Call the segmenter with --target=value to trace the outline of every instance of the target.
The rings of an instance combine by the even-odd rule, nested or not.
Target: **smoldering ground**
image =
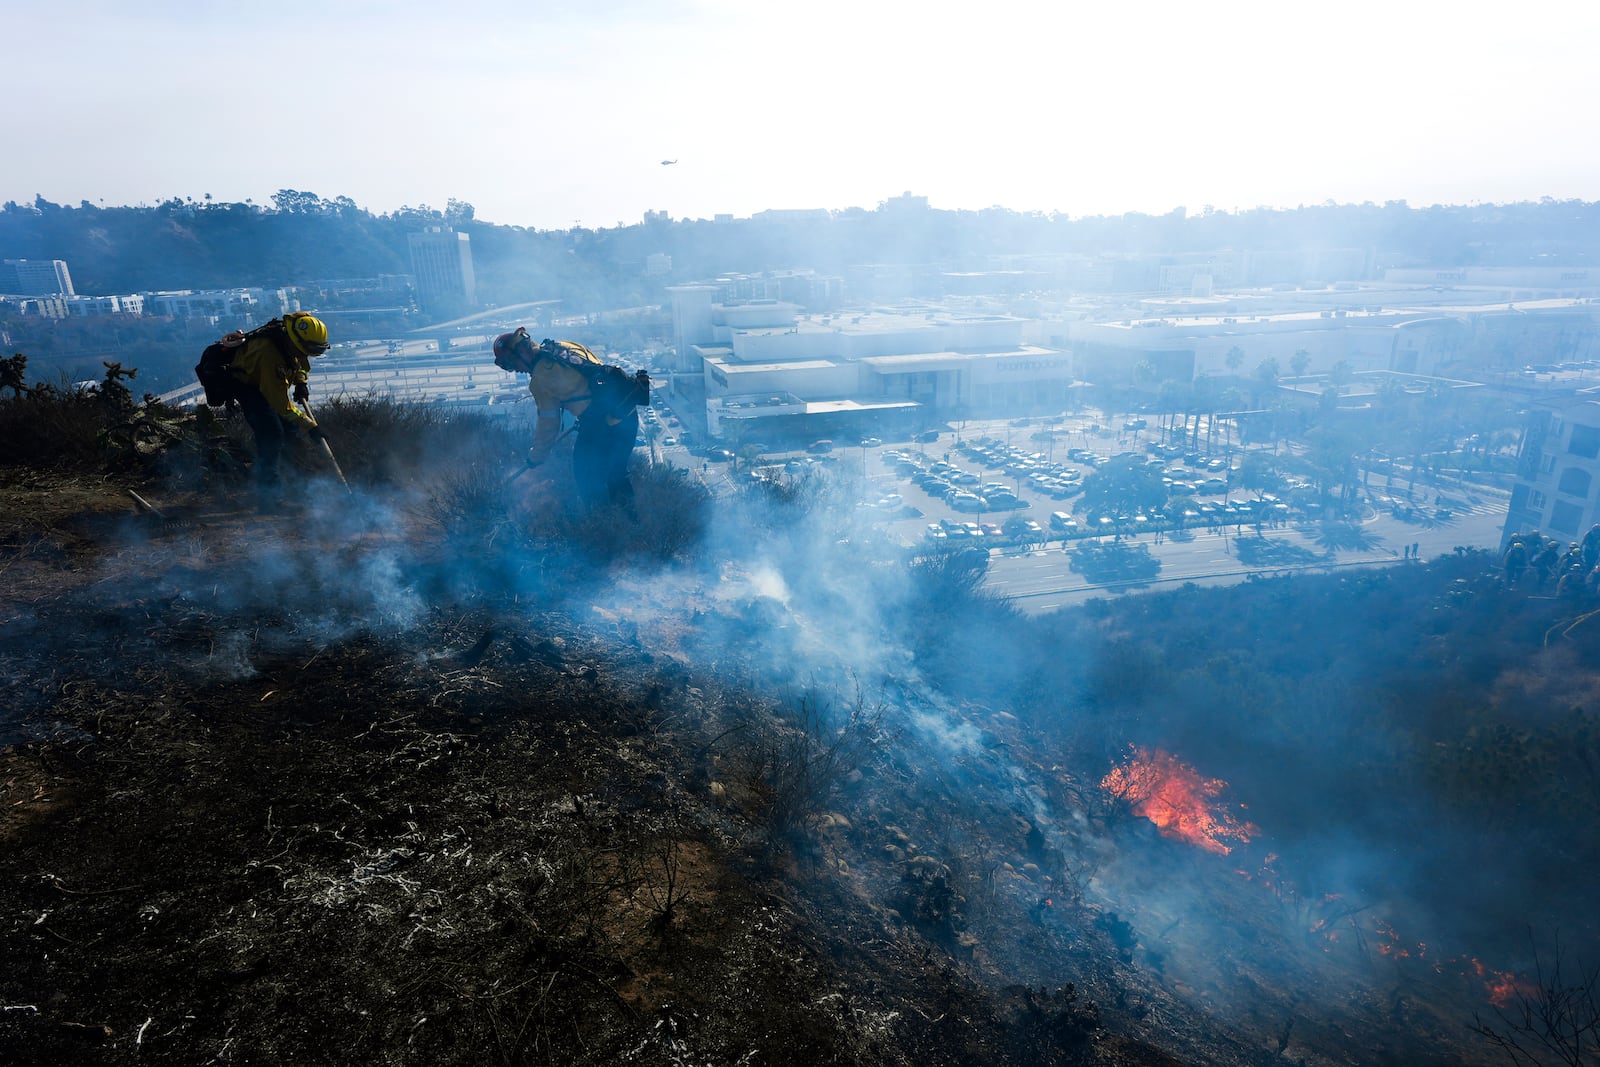
[[[1366,1054],[1390,1041],[1444,1042],[1484,983],[1433,969],[1435,961],[1470,956],[1513,971],[1518,961],[1488,942],[1437,947],[1528,914],[1529,870],[1495,891],[1488,875],[1471,880],[1471,892],[1435,892],[1434,881],[1472,835],[1459,813],[1418,831],[1405,812],[1437,813],[1426,783],[1385,777],[1401,740],[1350,708],[1377,703],[1401,663],[1365,661],[1362,687],[1342,682],[1359,651],[1342,633],[1365,600],[1405,591],[1309,585],[1274,587],[1270,594],[1300,607],[1258,630],[1232,594],[1192,591],[1126,606],[1099,605],[1031,624],[985,594],[971,571],[948,559],[911,560],[878,538],[826,481],[755,486],[716,503],[671,470],[640,470],[640,524],[572,513],[553,501],[504,491],[504,464],[465,454],[428,486],[344,496],[321,487],[303,512],[267,523],[236,521],[225,538],[130,525],[91,588],[9,618],[7,677],[25,680],[29,721],[49,722],[51,685],[174,666],[198,689],[305,665],[343,644],[366,643],[411,650],[418,670],[541,655],[566,672],[643,663],[629,689],[659,703],[665,719],[703,720],[707,779],[750,804],[771,803],[772,774],[804,752],[838,757],[773,843],[798,857],[797,882],[825,877],[889,908],[902,924],[993,986],[1074,984],[1097,1002],[1105,1020],[1168,1047],[1210,1048],[1174,1018],[1209,1018],[1237,1048],[1278,1048],[1315,1062],[1355,1031]],[[1227,787],[1213,801],[1247,808],[1260,835],[1223,856],[1163,835],[1099,787],[1131,745],[1162,746]],[[1417,581],[1416,633],[1433,630],[1431,602],[1479,562]],[[73,635],[55,624],[120,605],[118,633]],[[1238,648],[1279,648],[1280,672],[1262,676]],[[504,699],[477,702],[468,688],[460,713],[509,715]],[[1309,611],[1320,620],[1306,633],[1283,625]],[[747,710],[763,701],[787,734]],[[544,636],[558,618],[569,636],[557,645]],[[737,788],[767,776],[768,793]],[[575,655],[573,625],[588,643]],[[1512,850],[1501,870],[1528,858]]]

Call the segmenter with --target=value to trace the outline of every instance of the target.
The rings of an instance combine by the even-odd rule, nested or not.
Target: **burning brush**
[[[1235,843],[1248,843],[1259,830],[1251,823],[1238,821],[1217,800],[1228,785],[1222,780],[1202,777],[1197,770],[1166,752],[1135,747],[1131,755],[1102,779],[1101,788],[1129,804],[1134,813],[1152,821],[1163,835],[1224,856],[1232,851]]]

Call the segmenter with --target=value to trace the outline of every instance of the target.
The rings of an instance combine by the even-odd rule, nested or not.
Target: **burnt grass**
[[[739,536],[791,578],[789,598],[750,594],[753,553],[713,544],[714,506],[669,474],[645,477],[634,534],[504,496],[502,469],[457,457],[422,490],[351,464],[359,504],[320,484],[312,507],[259,518],[238,482],[142,467],[102,471],[0,468],[6,526],[0,563],[0,1058],[9,1063],[1067,1064],[1501,1062],[1472,1032],[1471,981],[1392,960],[1346,907],[1240,878],[1274,857],[1214,856],[1165,839],[1097,788],[1129,745],[1164,743],[1231,782],[1306,842],[1317,816],[1271,790],[1246,732],[1284,742],[1306,713],[1343,744],[1327,720],[1382,688],[1415,712],[1391,744],[1428,752],[1405,794],[1449,825],[1476,820],[1508,850],[1525,825],[1490,806],[1548,790],[1549,752],[1594,744],[1586,681],[1557,670],[1583,654],[1544,645],[1590,641],[1577,607],[1508,596],[1473,555],[1369,582],[1287,580],[1096,605],[1028,626],[952,561],[907,562],[845,538],[847,587],[799,588],[818,563],[796,530],[826,511],[803,485],[758,491],[743,503]],[[1298,682],[1312,666],[1369,654],[1357,611],[1367,599],[1402,604],[1424,651],[1367,665],[1364,682],[1310,698]],[[876,674],[802,653],[858,595],[886,605]],[[1522,871],[1531,883],[1592,869],[1593,782],[1558,856]],[[1355,796],[1392,771],[1369,750],[1337,771]],[[1528,698],[1562,708],[1507,736],[1517,672]],[[1246,703],[1229,729],[1187,723],[1172,704],[1219,711]],[[1512,944],[1536,922],[1532,906],[1484,921]],[[1352,935],[1331,951],[1308,928],[1342,914]],[[1258,637],[1261,611],[1286,624],[1282,642]],[[159,516],[130,506],[129,487],[157,504]],[[1554,892],[1545,916],[1581,910]],[[1402,821],[1373,807],[1342,818]],[[1118,907],[1108,886],[1145,894]]]

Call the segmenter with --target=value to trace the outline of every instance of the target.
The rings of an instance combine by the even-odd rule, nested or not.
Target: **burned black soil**
[[[560,598],[532,598],[489,580],[468,588],[428,578],[458,550],[401,517],[351,530],[298,512],[262,518],[230,501],[148,493],[162,513],[141,512],[118,482],[13,481],[7,488],[0,684],[7,713],[0,772],[0,1052],[5,1063],[1112,1064],[1472,1062],[1463,1026],[1408,995],[1323,976],[1317,1005],[1238,964],[1226,978],[1166,970],[1160,940],[1188,932],[1151,914],[1131,925],[1090,888],[1097,871],[1116,872],[1115,848],[1167,846],[1003,707],[934,707],[911,674],[868,688],[761,691],[762,645],[729,640],[759,607],[718,593],[715,572],[668,585],[626,563],[602,564]],[[1226,860],[1171,851],[1190,877],[1221,886],[1240,882]],[[908,718],[958,711],[959,737],[909,729]],[[1282,908],[1281,900],[1242,894],[1236,908]]]

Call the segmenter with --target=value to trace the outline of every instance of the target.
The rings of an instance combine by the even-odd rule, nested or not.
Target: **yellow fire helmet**
[[[308,357],[320,356],[328,350],[328,332],[325,324],[318,318],[306,312],[293,312],[284,316],[283,321],[288,334],[297,348]]]

